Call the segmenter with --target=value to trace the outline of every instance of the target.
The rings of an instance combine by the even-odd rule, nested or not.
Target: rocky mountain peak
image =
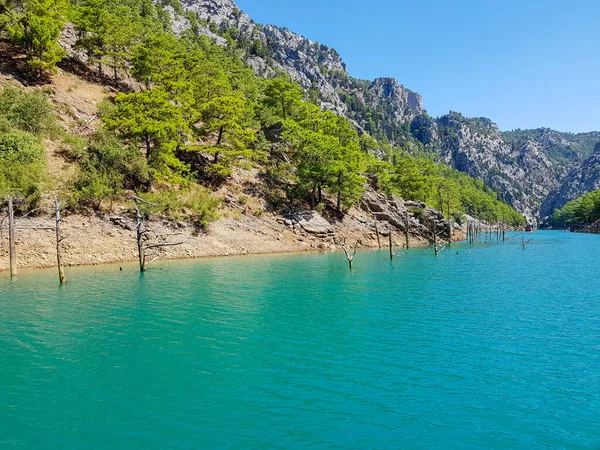
[[[419,113],[423,113],[422,100],[421,95],[404,87],[403,85],[399,84],[397,80],[393,78],[377,78],[372,84],[369,89],[373,93],[378,95],[382,98],[396,103],[403,106],[403,107],[412,109]]]
[[[370,107],[374,109],[383,109],[394,116],[397,123],[403,123],[407,121],[411,121],[416,117],[427,112],[423,108],[421,95],[413,91],[406,88],[393,78],[379,78],[372,82],[368,89],[370,95],[368,97],[367,102]]]
[[[492,120],[483,117],[468,118],[455,111],[436,119],[429,116],[423,107],[421,95],[401,85],[395,78],[379,78],[371,82],[352,78],[337,51],[284,28],[272,25],[262,26],[255,24],[249,16],[241,11],[233,0],[183,0],[183,7],[208,23],[203,32],[225,46],[227,41],[218,35],[234,27],[241,48],[245,49],[247,63],[259,76],[270,77],[283,70],[306,90],[316,92],[323,108],[348,117],[361,130],[393,143],[401,143],[424,148],[451,166],[485,182],[503,198],[532,221],[540,215],[540,206],[558,204],[553,199],[562,199],[595,185],[596,160],[590,157],[594,144],[600,141],[600,133],[571,134],[559,132],[545,128],[502,132]],[[248,47],[258,39],[262,44],[264,52],[251,52]],[[565,180],[576,186],[563,195],[559,192]],[[580,168],[589,175],[576,175],[573,168]],[[181,18],[175,22],[184,28],[187,19]],[[553,192],[548,201],[543,201]]]
[[[195,12],[198,18],[217,25],[218,26],[224,23],[233,24],[237,25],[241,23],[249,24],[253,23],[249,16],[241,11],[233,0],[183,0],[182,5],[185,10]]]

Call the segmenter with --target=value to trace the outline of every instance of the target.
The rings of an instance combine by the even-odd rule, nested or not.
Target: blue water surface
[[[386,251],[359,251],[351,273],[342,253],[258,256],[157,264],[141,277],[134,266],[69,269],[70,284],[59,288],[55,271],[25,271],[14,281],[0,275],[0,448],[309,448],[600,449],[600,236],[536,231],[526,251],[514,240],[504,243],[455,244],[436,258],[431,250],[415,249],[400,253],[392,263]]]

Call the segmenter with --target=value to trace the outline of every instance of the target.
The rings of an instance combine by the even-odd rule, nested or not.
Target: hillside
[[[541,212],[542,216],[550,216],[555,209],[560,209],[569,202],[579,198],[585,194],[600,189],[600,144],[596,144],[595,152],[588,157],[580,166],[570,172],[564,182],[555,190],[550,193],[542,205]]]
[[[359,130],[364,130],[380,140],[408,148],[424,150],[450,166],[486,182],[503,198],[532,221],[549,215],[548,207],[541,208],[548,195],[568,182],[568,174],[579,167],[591,154],[596,143],[600,142],[600,133],[571,134],[545,129],[501,132],[490,119],[468,119],[455,112],[437,119],[429,116],[423,107],[421,96],[398,83],[395,79],[385,78],[369,81],[353,79],[337,51],[282,28],[271,25],[263,26],[255,23],[230,0],[195,0],[182,3],[184,10],[191,12],[203,21],[202,31],[224,45],[228,39],[234,39],[245,52],[246,60],[258,75],[268,76],[278,71],[285,71],[305,89],[317,93],[323,107],[349,118]],[[176,29],[180,31],[191,25],[185,19],[176,21]]]
[[[152,229],[168,233],[176,233],[184,243],[180,246],[165,249],[160,252],[160,258],[189,258],[285,252],[298,252],[336,249],[335,236],[342,234],[348,239],[360,241],[363,247],[377,246],[371,214],[359,208],[353,208],[345,218],[332,224],[323,221],[320,228],[300,215],[290,213],[285,218],[279,214],[266,211],[267,204],[261,192],[262,183],[255,169],[236,168],[231,180],[212,193],[215,198],[220,200],[219,217],[200,233],[189,220],[178,220],[158,215],[149,221]],[[0,60],[0,92],[7,88],[23,89],[32,93],[44,92],[61,127],[68,132],[86,138],[99,131],[98,107],[103,101],[114,97],[114,90],[111,86],[86,79],[64,70],[48,79],[42,87],[32,86],[21,77],[21,70],[18,66],[24,55],[4,42],[0,42],[3,56]],[[96,211],[84,210],[70,211],[63,223],[65,261],[68,266],[108,263],[123,263],[137,259],[131,204],[122,197]],[[35,215],[20,220],[17,241],[18,264],[20,268],[34,268],[51,267],[56,264],[54,222],[51,209],[52,199],[67,187],[77,172],[77,164],[67,158],[62,148],[65,144],[59,136],[44,138],[46,171],[51,181],[38,205],[44,209]],[[412,246],[426,245],[429,239],[415,217],[414,227],[410,240]],[[3,230],[0,248],[0,271],[8,269],[7,235]],[[395,239],[398,246],[402,246],[404,237],[398,234]]]
[[[346,237],[373,244],[376,219],[382,231],[410,235],[419,242],[453,238],[451,230],[465,224],[468,216],[506,227],[521,225],[525,220],[485,184],[441,163],[408,135],[404,145],[393,145],[375,131],[371,133],[320,102],[317,89],[305,90],[270,59],[262,59],[273,73],[258,75],[248,52],[265,56],[268,52],[259,40],[251,41],[247,50],[241,32],[206,21],[174,2],[148,4],[140,0],[118,5],[111,0],[58,1],[31,0],[25,4],[11,3],[0,12],[0,68],[5,79],[0,89],[0,198],[3,209],[11,198],[26,222],[48,214],[55,198],[61,201],[67,224],[79,224],[88,215],[113,224],[107,228],[92,220],[89,225],[94,244],[102,245],[104,235],[121,235],[110,228],[116,226],[131,231],[133,215],[144,230],[143,239],[162,246],[183,248],[188,240],[198,243],[196,236],[227,236],[218,231],[226,219],[232,219],[256,234],[263,235],[266,229],[279,230],[277,240],[292,239],[288,244],[258,247],[255,251],[304,247],[328,248]],[[420,96],[403,89],[392,80],[378,80],[364,98],[388,113],[393,110],[397,120],[420,107]],[[234,254],[250,250],[239,247],[241,235],[251,243],[254,238],[241,232],[231,238],[204,244]],[[334,61],[337,53],[313,46],[323,61]],[[330,62],[318,73],[329,74],[342,67]],[[169,241],[168,236],[188,236],[184,243]],[[243,27],[243,13],[231,11]],[[380,100],[397,96],[403,104]],[[70,229],[80,240],[90,236]],[[255,26],[262,33],[278,33]],[[159,230],[145,230],[144,222]],[[32,224],[34,229],[52,227]]]

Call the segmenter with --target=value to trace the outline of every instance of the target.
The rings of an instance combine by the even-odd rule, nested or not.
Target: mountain
[[[237,7],[233,0],[185,0],[183,6],[188,18],[174,14],[174,26],[178,31],[190,26],[189,13],[197,19],[202,32],[224,45],[232,38],[245,53],[247,63],[259,75],[269,77],[283,71],[300,84],[308,93],[316,97],[324,108],[348,117],[360,131],[365,131],[382,141],[412,149],[422,150],[451,166],[485,182],[503,198],[533,222],[546,215],[551,207],[561,199],[561,188],[575,173],[592,153],[596,144],[600,143],[600,133],[571,134],[545,129],[501,132],[495,123],[486,118],[466,118],[456,112],[437,118],[431,118],[423,107],[421,96],[392,78],[381,78],[371,81],[356,79],[350,76],[342,59],[336,50],[303,37],[287,29],[271,25],[259,25]],[[582,183],[572,190],[584,189],[594,184]],[[546,199],[550,193],[557,202]]]
[[[597,144],[594,153],[584,161],[582,165],[570,172],[567,178],[558,189],[551,192],[541,206],[541,211],[540,216],[545,217],[550,216],[555,209],[560,209],[567,203],[580,197],[589,192],[600,189],[600,144]]]

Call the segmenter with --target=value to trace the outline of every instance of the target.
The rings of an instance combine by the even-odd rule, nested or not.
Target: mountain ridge
[[[576,190],[564,186],[577,176],[572,176],[592,154],[594,146],[600,142],[600,132],[578,133],[562,132],[545,128],[503,131],[489,118],[467,118],[453,111],[437,118],[431,117],[423,106],[421,94],[407,88],[394,78],[382,77],[372,80],[360,80],[352,77],[337,50],[302,36],[284,27],[257,24],[231,0],[188,0],[183,2],[183,9],[200,20],[204,33],[224,45],[228,44],[225,35],[235,40],[240,48],[246,50],[246,62],[259,75],[269,77],[283,71],[300,84],[306,91],[315,93],[323,108],[347,117],[359,130],[391,144],[425,151],[449,165],[489,184],[499,195],[533,222],[552,214],[543,205],[550,194],[559,191],[571,192]]]

